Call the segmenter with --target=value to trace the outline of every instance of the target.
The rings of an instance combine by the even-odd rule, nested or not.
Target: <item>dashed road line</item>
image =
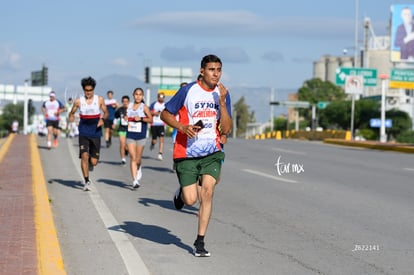
[[[253,174],[260,176],[270,178],[279,181],[293,183],[298,183],[298,181],[294,180],[292,180],[276,176],[269,174],[254,170],[248,169],[242,169],[242,171]]]
[[[308,155],[305,152],[297,151],[290,150],[274,147],[270,149],[273,149],[271,150],[283,152],[291,154],[302,155]]]

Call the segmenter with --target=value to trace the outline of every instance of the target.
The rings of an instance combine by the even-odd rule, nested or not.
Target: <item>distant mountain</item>
[[[99,94],[105,97],[108,90],[113,90],[115,97],[120,99],[123,95],[127,95],[131,96],[134,89],[138,87],[145,88],[146,84],[142,81],[141,81],[136,77],[131,76],[127,75],[110,75],[98,80],[97,81],[97,91],[99,91]]]

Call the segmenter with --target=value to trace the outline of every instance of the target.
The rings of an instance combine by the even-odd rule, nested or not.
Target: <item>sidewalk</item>
[[[0,141],[0,246],[0,274],[66,274],[64,269],[50,208],[40,159],[35,137],[31,135],[11,135],[7,138]]]

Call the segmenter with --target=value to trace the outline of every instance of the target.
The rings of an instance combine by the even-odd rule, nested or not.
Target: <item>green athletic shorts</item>
[[[217,152],[210,155],[200,158],[179,160],[175,161],[176,171],[179,182],[181,186],[188,186],[197,183],[198,179],[203,175],[207,174],[213,176],[216,180],[219,178],[221,170],[222,162],[225,156],[224,152]]]
[[[120,131],[119,130],[118,135],[122,137],[126,137],[127,132],[125,131]]]

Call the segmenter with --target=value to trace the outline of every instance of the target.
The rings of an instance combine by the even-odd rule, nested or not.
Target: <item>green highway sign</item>
[[[181,85],[171,84],[159,84],[159,89],[162,90],[175,90],[175,91],[179,90],[180,86]]]
[[[273,101],[269,103],[271,104],[269,105],[278,105],[293,108],[309,108],[310,104],[309,102],[305,101]]]
[[[159,84],[159,86],[158,93],[162,93],[161,92],[165,94],[165,96],[171,96],[175,95],[176,92],[180,89],[180,85],[170,84]]]
[[[353,68],[339,67],[336,71],[336,84],[339,85],[345,85],[346,76],[363,76],[364,80],[364,86],[376,86],[377,84],[377,70],[375,69],[363,68]]]
[[[390,81],[390,85],[389,83],[390,88],[398,88],[413,89],[414,87],[414,70],[412,69],[400,69],[392,68],[391,70]]]
[[[330,103],[328,102],[319,102],[318,101],[317,106],[318,109],[322,109],[326,108],[326,106]]]

